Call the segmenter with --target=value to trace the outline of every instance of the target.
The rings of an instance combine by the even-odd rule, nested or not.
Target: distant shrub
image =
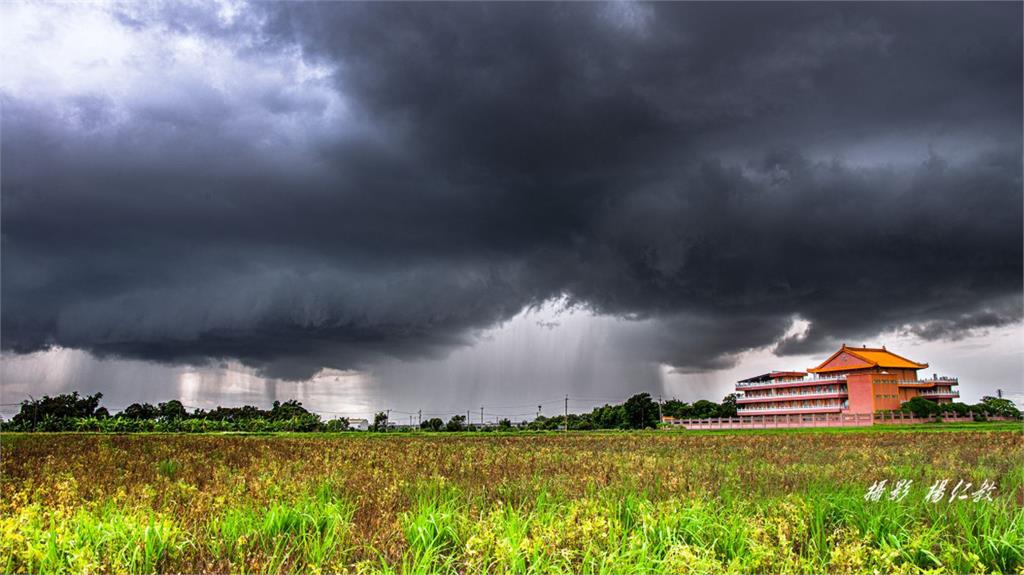
[[[349,418],[339,418],[337,419],[333,419],[328,421],[323,424],[323,431],[328,432],[343,432],[349,430]]]

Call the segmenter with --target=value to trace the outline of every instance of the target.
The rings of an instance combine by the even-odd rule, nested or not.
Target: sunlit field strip
[[[517,434],[168,435],[6,434],[2,437],[0,565],[4,572],[331,572],[558,573],[857,572],[1024,573],[1024,483],[1022,435],[1014,426],[980,424],[867,430]],[[991,500],[925,501],[929,486],[942,479],[997,485]],[[865,500],[869,486],[880,480],[913,480],[905,499]]]

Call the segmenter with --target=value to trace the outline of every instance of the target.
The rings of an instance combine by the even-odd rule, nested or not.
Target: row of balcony
[[[832,389],[803,392],[775,393],[752,395],[745,395],[737,400],[738,403],[749,403],[789,399],[812,398],[845,397],[848,393],[845,387],[837,387]]]
[[[751,387],[782,384],[805,383],[813,383],[817,382],[826,383],[833,383],[839,381],[845,381],[846,374],[833,376],[826,375],[822,376],[816,375],[811,375],[801,378],[780,378],[763,381],[749,382],[739,382],[735,384],[737,388]]]
[[[805,385],[819,383],[827,384],[845,382],[847,378],[847,374],[830,376],[810,376],[802,378],[783,378],[753,382],[736,382],[736,390],[760,388],[784,387],[794,385]],[[917,380],[897,380],[891,381],[899,386],[910,387],[930,387],[939,384],[958,385],[958,379],[954,377],[933,377]]]
[[[913,380],[898,380],[894,383],[901,387],[924,387],[929,388],[941,385],[947,386],[958,385],[958,380],[954,378],[947,378],[943,379],[929,378],[931,379]]]
[[[950,389],[951,390],[927,391],[923,391],[919,393],[920,396],[925,397],[953,398],[960,397],[959,391]]]
[[[778,412],[801,413],[829,411],[841,411],[844,406],[840,403],[817,406],[796,407],[784,406],[768,406],[746,407],[740,407],[736,410],[738,414],[747,414],[767,412]]]

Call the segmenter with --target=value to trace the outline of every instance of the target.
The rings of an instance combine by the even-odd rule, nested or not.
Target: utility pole
[[[997,389],[997,395],[998,399],[1002,399],[1002,395],[1003,395],[1002,389]]]
[[[537,416],[538,420],[541,415],[542,410],[542,406],[540,405],[538,405]]]
[[[484,422],[484,408],[482,405],[480,408],[480,422],[482,426]]]
[[[418,419],[417,424],[420,425],[422,424],[422,409],[420,409],[419,411],[418,409],[417,415]]]
[[[569,397],[567,394],[565,397],[565,401],[564,424],[564,429],[566,433],[568,430],[568,403]]]
[[[387,432],[390,419],[390,409],[386,409],[386,418],[384,424],[384,431]]]
[[[663,399],[661,395],[659,395],[659,400],[658,404],[659,412],[659,423],[662,421],[663,417],[662,407]]]

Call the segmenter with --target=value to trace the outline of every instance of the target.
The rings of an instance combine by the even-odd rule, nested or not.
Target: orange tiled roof
[[[871,365],[866,367],[894,368],[911,369],[922,369],[927,368],[929,364],[918,363],[898,355],[884,348],[861,348],[849,347],[844,344],[839,350],[815,368],[807,370],[812,373],[835,371],[843,371],[853,369],[861,369],[865,367],[853,367],[845,366],[825,367],[836,357],[845,352],[866,362]]]

